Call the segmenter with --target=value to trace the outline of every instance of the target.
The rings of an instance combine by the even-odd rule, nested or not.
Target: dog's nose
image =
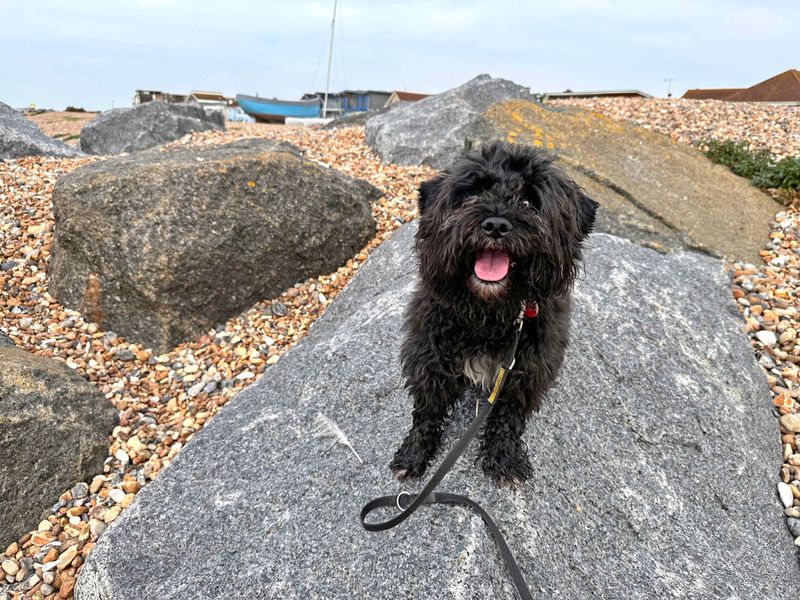
[[[481,226],[484,231],[489,235],[496,238],[507,235],[512,229],[512,224],[507,219],[500,217],[489,217],[482,221]]]

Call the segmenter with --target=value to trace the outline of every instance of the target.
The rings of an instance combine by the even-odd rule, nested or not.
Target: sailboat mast
[[[331,68],[332,62],[332,57],[334,38],[335,24],[337,4],[338,0],[334,0],[334,8],[331,28],[329,52],[326,81],[326,86],[322,114],[323,118],[327,116],[327,112],[329,89]]]

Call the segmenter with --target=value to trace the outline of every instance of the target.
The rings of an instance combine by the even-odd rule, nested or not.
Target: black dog
[[[419,187],[420,222],[416,240],[421,278],[407,312],[401,358],[406,385],[414,400],[412,428],[389,465],[398,479],[422,475],[439,447],[445,420],[470,382],[486,389],[492,384],[499,362],[514,337],[514,322],[522,306],[538,304],[539,315],[524,322],[514,368],[481,436],[480,459],[484,472],[501,485],[516,487],[533,474],[522,437],[528,416],[535,410],[560,369],[567,343],[571,287],[579,269],[583,242],[592,228],[597,204],[553,164],[551,157],[528,146],[494,143],[461,157],[448,169]]]

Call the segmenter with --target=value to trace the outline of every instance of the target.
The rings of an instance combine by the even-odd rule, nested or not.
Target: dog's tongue
[[[498,281],[502,279],[507,275],[509,267],[509,255],[503,250],[496,251],[487,249],[480,252],[476,258],[474,269],[476,276],[482,280],[487,281]]]

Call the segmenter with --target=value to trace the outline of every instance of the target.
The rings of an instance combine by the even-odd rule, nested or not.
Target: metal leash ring
[[[397,508],[401,511],[405,510],[404,509],[400,503],[400,499],[404,494],[410,496],[411,496],[410,492],[403,490],[404,491],[400,491],[397,495],[396,502]]]

